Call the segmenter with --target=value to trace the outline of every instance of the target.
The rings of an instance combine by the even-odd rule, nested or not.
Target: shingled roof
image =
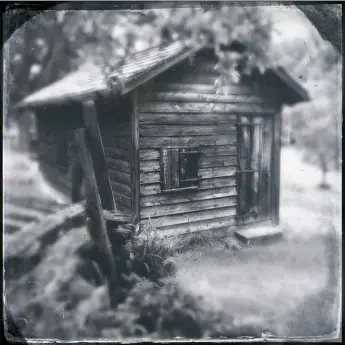
[[[81,66],[78,70],[30,95],[19,103],[17,107],[36,107],[44,104],[64,102],[70,100],[80,100],[93,98],[97,93],[106,91],[110,82],[113,89],[118,89],[120,94],[124,94],[128,92],[146,80],[151,78],[201,49],[201,45],[191,47],[180,41],[174,41],[167,44],[151,48],[131,55],[125,60],[123,64],[107,76],[105,76],[101,68],[93,64],[87,63]]]
[[[188,45],[183,41],[173,41],[162,45],[156,46],[128,56],[122,64],[107,76],[104,73],[101,68],[93,64],[88,63],[81,66],[78,70],[30,95],[20,102],[17,106],[19,108],[32,107],[36,107],[48,104],[53,104],[71,101],[82,101],[88,99],[94,99],[98,93],[106,92],[111,84],[111,89],[121,95],[125,94],[136,87],[166,70],[186,58],[205,47],[201,44],[195,45]],[[308,93],[284,68],[280,67],[275,69],[271,70],[277,77],[293,91],[299,101],[308,101],[309,97]]]

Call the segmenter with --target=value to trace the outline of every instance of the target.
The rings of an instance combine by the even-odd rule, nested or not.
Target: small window
[[[195,189],[199,187],[199,179],[198,175],[199,163],[199,150],[196,146],[192,148],[185,148],[163,149],[161,151],[161,168],[162,176],[161,174],[162,191],[189,189]]]

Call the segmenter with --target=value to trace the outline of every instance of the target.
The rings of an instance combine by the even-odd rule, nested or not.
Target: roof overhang
[[[76,71],[57,81],[31,94],[16,105],[16,109],[27,108],[33,108],[43,106],[49,104],[58,104],[76,101],[81,102],[86,100],[95,99],[101,93],[111,93],[114,95],[123,95],[168,69],[203,48],[205,44],[199,44],[191,46],[182,41],[175,41],[163,46],[158,46],[132,55],[117,69],[108,76],[98,67],[89,63],[82,66]]]
[[[100,68],[90,64],[84,65],[76,71],[44,88],[30,95],[20,102],[16,107],[17,109],[30,108],[34,108],[50,104],[57,104],[73,102],[80,102],[97,98],[99,94],[110,93],[114,95],[124,95],[142,84],[206,47],[205,43],[191,46],[181,41],[173,41],[168,44],[148,49],[130,56],[129,60],[123,64],[107,77]],[[289,88],[293,97],[289,97],[285,103],[292,104],[311,100],[308,93],[283,67],[278,67],[270,70],[274,75]]]

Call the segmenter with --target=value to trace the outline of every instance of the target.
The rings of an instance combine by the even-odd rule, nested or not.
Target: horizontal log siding
[[[131,134],[130,125],[127,123],[120,123],[102,124],[101,122],[100,127],[107,165],[111,184],[116,205],[119,210],[131,212],[131,200],[132,196],[131,185],[131,149],[130,151],[131,143]]]
[[[214,84],[218,76],[212,69],[209,63],[204,66],[197,63],[193,69],[183,63],[176,67],[174,73],[164,73],[145,85],[140,89],[138,102],[139,118],[140,174],[140,194],[141,224],[143,228],[155,226],[165,234],[217,229],[229,227],[235,224],[236,206],[236,125],[236,114],[240,112],[261,113],[267,110],[263,102],[248,85],[232,85],[228,88],[220,87],[217,94]],[[161,192],[160,177],[160,147],[183,147],[200,146],[199,176],[200,184],[199,190],[189,190],[173,192]]]

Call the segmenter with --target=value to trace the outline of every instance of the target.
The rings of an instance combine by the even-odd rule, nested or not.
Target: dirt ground
[[[238,319],[239,324],[255,323],[277,335],[289,337],[298,336],[313,336],[326,334],[333,330],[338,319],[339,301],[335,301],[335,293],[340,291],[330,280],[330,270],[334,269],[334,244],[326,242],[333,224],[340,237],[341,195],[341,175],[335,173],[328,176],[333,190],[323,192],[314,187],[319,183],[320,174],[314,167],[304,164],[294,149],[286,148],[282,151],[281,202],[281,225],[284,231],[284,238],[276,243],[263,246],[257,246],[237,252],[229,249],[220,244],[210,244],[179,255],[176,258],[179,268],[177,279],[181,285],[197,294],[201,295],[215,307],[227,311]]]
[[[261,328],[280,336],[312,336],[330,333],[334,329],[337,319],[339,302],[336,298],[339,289],[331,278],[336,266],[336,275],[339,279],[339,270],[335,263],[339,256],[334,257],[334,242],[327,243],[331,223],[338,232],[338,242],[340,238],[341,192],[341,174],[330,174],[329,180],[333,188],[329,191],[322,191],[315,188],[319,181],[320,175],[317,169],[302,163],[295,149],[283,149],[282,157],[281,208],[281,225],[284,230],[284,238],[279,242],[264,246],[255,246],[245,250],[235,251],[227,249],[225,245],[210,242],[208,245],[177,255],[175,260],[179,268],[176,279],[185,289],[202,296],[214,307],[222,310],[237,318],[239,324],[256,324]],[[62,201],[60,196],[47,185],[39,172],[37,165],[21,155],[5,152],[4,161],[5,194],[9,186],[17,186],[10,192],[25,197],[35,196]],[[81,239],[84,235],[80,232]]]

